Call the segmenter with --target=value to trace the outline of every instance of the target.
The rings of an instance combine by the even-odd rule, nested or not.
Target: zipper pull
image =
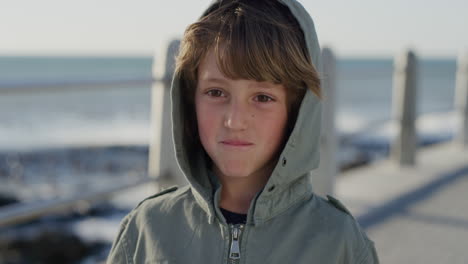
[[[240,254],[239,241],[241,230],[239,227],[233,226],[232,229],[232,233],[231,246],[229,256],[229,258],[235,260],[240,259]]]

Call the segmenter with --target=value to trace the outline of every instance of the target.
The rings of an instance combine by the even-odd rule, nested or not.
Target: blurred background
[[[112,201],[100,198],[70,207],[66,211],[50,214],[44,213],[53,201],[80,200],[79,195],[111,189],[121,184],[129,184],[147,179],[149,147],[152,133],[151,119],[152,69],[165,56],[160,51],[165,49],[171,40],[181,37],[186,26],[196,20],[210,2],[206,0],[190,1],[148,1],[100,0],[64,1],[54,0],[32,1],[21,0],[13,1],[0,0],[0,220],[13,213],[4,209],[20,205],[26,212],[41,208],[41,217],[30,216],[16,223],[0,224],[0,263],[103,263],[118,229],[120,220],[135,205],[136,201]],[[417,144],[422,147],[453,140],[458,125],[455,109],[455,89],[458,56],[468,50],[467,18],[468,2],[460,0],[436,1],[372,1],[346,2],[301,0],[301,2],[313,17],[321,45],[332,50],[336,58],[336,118],[334,122],[338,137],[338,150],[335,155],[338,168],[337,182],[348,171],[358,169],[388,158],[392,141],[397,136],[397,128],[392,120],[392,89],[394,85],[394,57],[409,47],[416,55],[418,62],[417,105]],[[457,222],[466,233],[468,222],[466,218]],[[389,261],[398,253],[383,254]]]

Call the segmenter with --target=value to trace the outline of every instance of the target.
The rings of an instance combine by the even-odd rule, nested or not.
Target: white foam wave
[[[393,120],[389,120],[381,123],[377,122],[375,126],[370,125],[373,121],[367,121],[363,118],[357,115],[348,113],[343,113],[338,116],[337,129],[340,134],[356,134],[356,137],[361,140],[366,139],[374,141],[377,140],[388,142],[397,135],[398,127],[397,122]],[[456,128],[460,125],[455,111],[449,111],[451,112],[433,113],[426,114],[419,117],[416,122],[417,133],[420,140],[442,139],[446,139],[454,136],[456,132]]]

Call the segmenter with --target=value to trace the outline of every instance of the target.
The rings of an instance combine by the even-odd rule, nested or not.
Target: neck
[[[259,191],[264,187],[268,180],[274,167],[270,165],[245,177],[232,177],[224,175],[215,165],[214,170],[220,181],[222,186],[221,190],[220,205],[223,209],[233,212],[243,214],[247,214],[252,200]]]

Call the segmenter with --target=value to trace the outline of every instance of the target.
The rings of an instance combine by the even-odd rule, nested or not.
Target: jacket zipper
[[[239,263],[240,257],[241,259],[240,244],[240,239],[244,226],[245,225],[232,225],[231,228],[231,239],[229,255],[229,263],[233,264],[235,263]]]

